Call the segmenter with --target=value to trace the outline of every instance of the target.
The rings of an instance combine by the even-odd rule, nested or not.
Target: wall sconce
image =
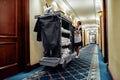
[[[99,11],[98,14],[100,16],[104,15],[103,14],[103,11]]]

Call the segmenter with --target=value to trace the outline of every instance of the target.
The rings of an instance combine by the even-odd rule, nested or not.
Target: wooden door
[[[24,38],[22,32],[23,34],[22,21],[21,15],[22,17],[21,8],[21,0],[0,0],[0,78],[3,78],[14,74],[19,72],[19,70],[20,72],[22,68],[22,64],[24,63],[23,53],[24,54],[22,46],[24,47],[23,42],[24,44]]]

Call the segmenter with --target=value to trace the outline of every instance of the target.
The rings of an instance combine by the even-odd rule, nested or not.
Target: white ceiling
[[[99,20],[99,16],[97,12],[100,11],[101,11],[101,4],[102,4],[101,0],[56,0],[56,2],[57,2],[61,5],[62,5],[66,12],[67,11],[71,12],[71,14],[75,16],[77,20],[81,20],[83,23],[84,24],[98,24]]]

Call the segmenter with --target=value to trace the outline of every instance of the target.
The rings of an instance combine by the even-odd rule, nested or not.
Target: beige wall
[[[82,37],[83,47],[85,44],[84,45],[85,42],[84,41],[85,37],[85,33],[84,35],[85,31],[86,30],[82,29]]]
[[[89,30],[85,29],[85,45],[88,45],[89,43]]]
[[[43,50],[42,43],[37,41],[36,38],[37,33],[33,31],[34,29],[35,24],[37,19],[34,18],[35,15],[39,15],[43,13],[42,11],[42,7],[41,7],[43,3],[42,4],[41,0],[30,0],[30,64],[32,65],[38,63],[41,58],[43,54]]]
[[[101,33],[100,26],[98,26],[98,39],[99,47],[101,50]]]
[[[96,44],[99,44],[99,39],[98,30],[97,28],[96,35]]]
[[[87,45],[87,30],[85,28],[85,45]]]
[[[115,80],[120,80],[120,10],[119,8],[120,4],[120,0],[109,0],[108,3],[108,38],[109,52],[109,67]]]
[[[102,21],[101,25],[102,29],[101,27],[102,31],[102,53],[104,57],[104,27],[103,16],[100,18],[102,19],[101,23]]]
[[[54,0],[42,0],[45,1],[47,2],[47,4],[51,4]]]

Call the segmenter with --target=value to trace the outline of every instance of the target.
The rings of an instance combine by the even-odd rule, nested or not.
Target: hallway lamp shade
[[[98,14],[100,16],[104,15],[103,14],[103,11],[99,11]]]

